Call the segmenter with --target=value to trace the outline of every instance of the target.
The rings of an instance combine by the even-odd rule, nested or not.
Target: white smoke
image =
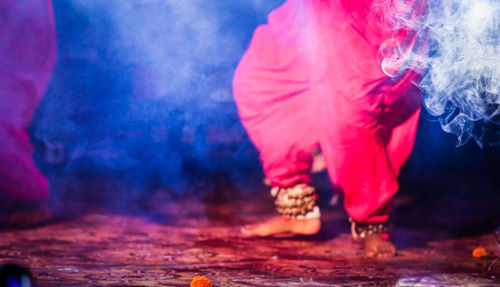
[[[415,45],[402,43],[392,50],[392,55],[384,59],[382,67],[388,76],[398,76],[390,69],[397,66],[400,72],[411,67],[421,68],[422,80],[416,83],[424,92],[424,104],[430,114],[439,117],[441,125],[444,131],[458,135],[458,145],[464,145],[471,137],[481,146],[484,125],[491,123],[498,123],[497,115],[499,115],[500,95],[500,0],[455,0],[429,1],[425,14],[410,19],[407,13],[400,13],[408,7],[400,3],[394,6],[394,1],[386,1],[387,7],[395,6],[392,10],[393,25],[397,30],[402,26],[409,26],[419,39]],[[404,64],[400,63],[402,59],[406,60]]]

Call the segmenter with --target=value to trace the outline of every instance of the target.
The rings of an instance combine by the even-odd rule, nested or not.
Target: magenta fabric
[[[387,29],[383,9],[373,9],[375,1],[289,0],[270,14],[267,25],[258,26],[251,43],[236,70],[233,83],[234,95],[242,122],[252,140],[259,151],[265,174],[275,186],[287,187],[300,182],[310,182],[309,170],[312,162],[311,154],[317,147],[321,147],[332,182],[343,190],[346,210],[353,219],[362,222],[380,222],[386,220],[392,208],[392,199],[398,188],[398,173],[412,150],[420,112],[421,94],[410,82],[418,76],[414,71],[409,71],[397,78],[389,78],[382,72],[380,48],[389,39],[408,42],[411,33],[404,29],[395,30]],[[422,1],[407,1],[412,10],[404,13],[421,13],[424,7]]]
[[[27,133],[34,111],[49,83],[56,57],[56,39],[54,19],[51,0],[38,0],[22,1],[0,0],[0,110],[0,191],[19,199],[46,199],[49,195],[49,189],[47,179],[36,167],[32,158],[33,149]]]

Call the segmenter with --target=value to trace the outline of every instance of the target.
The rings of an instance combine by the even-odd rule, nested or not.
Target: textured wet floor
[[[249,200],[239,200],[234,202],[204,204],[190,200],[182,200],[177,203],[154,204],[150,207],[163,216],[126,215],[122,212],[93,211],[69,220],[61,221],[34,228],[16,229],[5,229],[0,232],[0,262],[17,262],[29,266],[35,274],[37,286],[187,286],[195,275],[206,275],[215,286],[489,286],[500,285],[500,263],[487,271],[494,257],[477,259],[472,257],[472,250],[479,246],[498,252],[493,234],[486,234],[453,238],[446,234],[422,229],[396,228],[393,239],[399,248],[398,256],[390,259],[378,260],[364,258],[360,246],[352,241],[344,212],[339,208],[323,210],[324,227],[320,234],[314,237],[246,238],[239,235],[239,227],[246,222],[257,221],[273,214],[268,204]]]

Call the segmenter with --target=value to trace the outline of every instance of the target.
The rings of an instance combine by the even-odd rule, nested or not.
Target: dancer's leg
[[[322,131],[320,143],[332,181],[343,189],[345,208],[353,220],[363,226],[367,224],[382,224],[386,222],[392,209],[392,198],[398,189],[397,174],[412,148],[418,117],[419,105],[408,105],[408,103],[418,103],[418,94],[406,94],[411,85],[411,75],[406,75],[397,80],[390,79],[382,71],[377,55],[379,44],[383,39],[377,39],[375,35],[363,35],[368,25],[361,18],[353,23],[353,14],[348,14],[343,6],[330,3],[327,7],[318,6],[314,12],[316,17],[309,34],[314,45],[311,55],[311,62],[314,69],[311,80],[314,94],[319,97]],[[382,257],[393,255],[395,247],[381,235],[377,234],[364,237],[367,256]]]
[[[317,106],[310,92],[309,85],[309,66],[304,57],[303,41],[297,22],[298,18],[290,19],[287,29],[277,28],[277,24],[260,26],[256,31],[250,46],[240,63],[236,71],[233,84],[234,90],[234,95],[242,122],[260,154],[266,176],[271,180],[273,186],[288,187],[297,183],[310,182],[309,172],[312,161],[311,154],[318,146],[317,117]],[[270,23],[275,17],[281,20],[297,9],[289,2],[301,2],[299,1],[290,1],[271,14]]]
[[[256,31],[250,46],[236,70],[234,81],[234,94],[242,122],[252,140],[259,151],[265,174],[274,187],[286,188],[310,182],[309,172],[312,164],[311,154],[318,146],[318,136],[316,120],[317,108],[309,88],[309,67],[304,57],[303,44],[298,24],[299,18],[292,17],[297,1],[290,1],[271,14],[269,25],[260,26]],[[288,232],[306,234],[316,233],[319,228],[319,218],[296,220],[278,216],[262,224],[246,227],[244,233],[262,236]]]

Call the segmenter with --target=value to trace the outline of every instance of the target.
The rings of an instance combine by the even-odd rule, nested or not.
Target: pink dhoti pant
[[[27,130],[31,122],[34,111],[47,87],[52,74],[56,53],[56,40],[54,19],[51,0],[38,0],[22,1],[0,0],[0,138],[0,191],[18,199],[27,199],[31,200],[48,198],[49,192],[48,182],[44,175],[37,169],[32,158],[33,148],[29,139]]]
[[[268,24],[258,27],[248,48],[236,70],[233,83],[234,95],[242,122],[252,140],[259,151],[265,174],[274,186],[287,187],[298,183],[311,182],[309,172],[312,162],[312,154],[319,146],[324,156],[329,175],[333,183],[343,191],[345,208],[349,215],[358,222],[374,223],[386,221],[392,208],[392,199],[398,188],[398,173],[409,156],[413,146],[420,112],[421,100],[420,92],[411,84],[418,74],[410,70],[397,77],[388,77],[381,68],[380,46],[390,37],[401,40],[409,35],[406,31],[385,31],[376,23],[379,18],[370,11],[372,1],[308,0],[289,0],[270,14]]]

